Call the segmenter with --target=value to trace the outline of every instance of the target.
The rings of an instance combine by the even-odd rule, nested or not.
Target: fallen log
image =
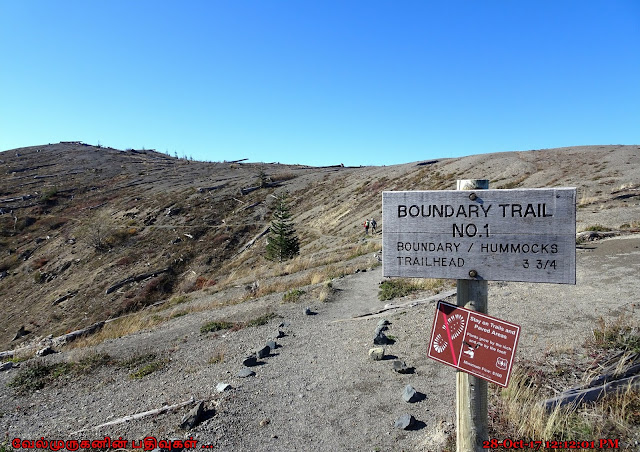
[[[278,182],[269,182],[260,186],[241,188],[240,190],[242,195],[245,195],[257,190],[261,188],[272,188],[279,187],[283,185]]]
[[[0,361],[12,359],[13,358],[15,354],[15,350],[8,350],[10,351],[6,351],[0,352]]]
[[[631,388],[640,388],[640,376],[631,376],[633,377],[624,378],[608,382],[604,384],[593,387],[583,388],[573,388],[564,392],[553,398],[545,400],[542,404],[548,412],[552,411],[555,407],[572,404],[577,406],[589,402],[595,402],[605,395],[614,392],[623,392]]]
[[[10,174],[11,173],[17,173],[30,171],[52,166],[54,166],[57,164],[53,163],[55,164],[37,165],[39,166],[28,167],[16,169],[11,169],[7,172]]]
[[[360,315],[355,317],[335,320],[330,323],[334,323],[357,320],[365,320],[365,319],[381,317],[388,314],[391,311],[404,308],[417,306],[423,304],[431,303],[449,298],[457,293],[457,289],[451,289],[451,290],[440,293],[424,299],[417,300],[413,300],[403,303],[397,305],[387,304],[380,310],[370,313]]]
[[[613,392],[623,392],[630,388],[640,388],[640,353],[629,355],[621,352],[609,360],[601,370],[602,374],[597,377],[590,380],[586,385],[569,389],[553,397],[542,402],[542,404],[548,412],[559,406],[563,406],[571,404],[575,406],[589,402],[594,402],[598,400],[602,397]]]
[[[37,196],[35,195],[24,195],[26,196],[22,196],[11,198],[7,198],[0,200],[0,203],[14,202],[18,201],[22,201],[34,198]]]
[[[616,236],[621,235],[621,231],[584,231],[576,234],[576,243],[583,243],[589,241],[593,241],[602,239],[609,238]]]
[[[57,346],[61,346],[73,341],[85,335],[89,335],[95,333],[103,327],[105,323],[104,321],[100,321],[93,324],[88,327],[65,334],[57,337],[51,340],[52,345]]]
[[[242,211],[246,210],[251,209],[263,203],[263,201],[259,201],[259,202],[254,203],[241,209],[241,211]]]
[[[71,435],[76,435],[91,430],[96,430],[100,428],[107,427],[124,423],[134,420],[141,419],[150,416],[162,414],[182,408],[197,403],[194,397],[192,397],[188,400],[174,405],[166,405],[160,408],[122,417],[93,427],[85,427],[85,428],[71,433]]]
[[[200,193],[202,193],[219,189],[223,188],[227,185],[226,184],[222,184],[220,185],[209,187],[201,187],[196,190]]]
[[[253,245],[254,243],[268,233],[270,229],[270,227],[268,227],[257,236],[246,244],[234,257],[237,256]]]
[[[80,211],[87,210],[91,210],[99,208],[107,204],[107,202],[103,202],[103,203],[93,206],[90,206],[80,209]]]
[[[246,195],[261,188],[260,186],[254,186],[256,187],[251,187],[241,188],[240,190],[242,195]]]
[[[60,297],[53,301],[52,305],[56,305],[74,296],[79,292],[77,290],[68,293]]]
[[[150,272],[138,275],[132,276],[118,282],[111,286],[106,289],[106,294],[109,294],[129,283],[141,281],[150,277],[154,277],[160,274],[168,272],[170,269],[170,267],[165,267],[167,268],[157,270]]]

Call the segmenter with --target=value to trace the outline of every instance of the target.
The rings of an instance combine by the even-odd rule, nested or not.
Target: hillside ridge
[[[379,236],[363,241],[362,220],[373,217],[381,221],[381,191],[390,190],[455,189],[455,179],[488,178],[492,188],[527,188],[569,186],[578,187],[578,230],[594,224],[615,228],[638,225],[640,196],[640,145],[585,146],[477,155],[458,158],[446,158],[381,167],[313,167],[272,163],[202,162],[176,158],[151,150],[117,150],[72,141],[10,150],[0,153],[0,292],[0,350],[17,348],[51,334],[57,336],[100,322],[137,311],[161,301],[187,294],[214,294],[223,289],[244,287],[237,296],[242,301],[276,288],[275,282],[287,273],[264,258],[264,239],[254,241],[269,225],[274,193],[289,192],[292,215],[302,244],[295,273],[330,268],[334,273],[348,268],[353,259],[379,249]],[[266,187],[258,188],[261,171],[270,179]],[[113,291],[107,289],[127,279],[132,280]],[[21,326],[27,334],[16,337]]]

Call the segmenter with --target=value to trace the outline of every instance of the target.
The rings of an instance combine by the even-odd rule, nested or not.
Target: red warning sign
[[[439,302],[436,310],[428,353],[428,357],[507,388],[520,330],[519,326],[487,315],[443,302]]]

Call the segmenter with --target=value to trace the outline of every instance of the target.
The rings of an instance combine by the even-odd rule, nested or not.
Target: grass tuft
[[[294,303],[298,301],[306,292],[302,290],[298,289],[292,289],[285,293],[284,293],[282,298],[283,302],[288,303]]]
[[[591,346],[607,350],[618,350],[627,353],[640,353],[640,331],[637,325],[634,325],[628,316],[620,316],[612,321],[606,322],[601,316],[597,322],[597,326],[593,331],[593,338],[587,343]]]
[[[214,354],[209,358],[208,363],[211,364],[216,364],[223,363],[224,361],[225,356],[224,352],[219,351]]]
[[[437,294],[444,286],[444,280],[440,279],[405,278],[401,278],[384,281],[380,286],[378,298],[383,301],[406,296],[414,292],[428,290],[435,291]]]
[[[278,315],[274,313],[267,313],[263,315],[251,320],[247,322],[246,322],[245,326],[249,327],[253,327],[265,325],[272,319],[278,317]]]
[[[235,326],[235,323],[230,322],[226,321],[211,321],[201,326],[200,330],[201,334],[206,334],[210,332],[215,332],[217,331],[229,329]]]
[[[89,374],[98,368],[115,362],[111,356],[105,353],[93,353],[76,362],[64,362],[52,364],[45,364],[42,360],[37,360],[24,366],[8,385],[16,390],[20,394],[28,394],[41,389],[62,378],[70,379],[76,377]]]
[[[154,372],[163,368],[167,364],[167,360],[162,359],[160,360],[155,360],[145,365],[136,371],[129,374],[129,378],[136,380],[141,379],[150,374]]]
[[[610,228],[605,226],[599,225],[592,225],[585,228],[584,232],[585,231],[598,232],[607,232],[613,230]]]

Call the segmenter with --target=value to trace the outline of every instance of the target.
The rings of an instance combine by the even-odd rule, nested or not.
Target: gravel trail
[[[90,375],[60,380],[30,395],[19,396],[10,387],[0,392],[0,432],[25,439],[54,438],[96,439],[108,436],[138,441],[149,435],[161,439],[194,437],[200,445],[212,445],[219,451],[436,450],[445,438],[440,432],[455,423],[455,370],[425,357],[435,306],[434,301],[388,313],[389,332],[397,341],[385,349],[389,359],[374,362],[367,356],[379,318],[345,320],[383,308],[384,304],[376,298],[382,270],[378,268],[334,280],[335,294],[330,302],[282,303],[280,294],[214,311],[197,312],[177,318],[156,329],[105,342],[95,349],[120,360],[151,351],[168,360],[166,366],[137,381],[129,377],[130,370],[113,364],[100,367]],[[520,325],[523,329],[515,360],[534,358],[551,349],[579,348],[600,316],[611,319],[619,315],[639,316],[640,289],[635,279],[640,255],[640,238],[633,236],[588,244],[577,250],[577,286],[493,282],[489,286],[489,314]],[[186,409],[98,429],[92,427],[126,416],[191,399],[205,400],[205,420],[187,431],[178,427]],[[210,320],[248,317],[271,310],[279,314],[266,325],[202,335],[199,326]],[[279,328],[287,335],[276,340],[279,347],[252,369],[257,375],[239,379],[243,358],[272,339]],[[91,352],[74,349],[43,358],[45,362],[77,360]],[[406,412],[418,420],[415,430],[394,429],[395,420]],[[416,403],[403,402],[402,391],[408,383],[424,396]],[[400,374],[392,371],[392,360],[398,358],[415,369],[413,374]],[[0,371],[0,384],[3,388],[20,370]],[[216,384],[229,383],[233,388],[218,394]],[[209,358],[221,352],[224,362],[212,364]],[[314,315],[304,315],[304,307],[310,307]]]

